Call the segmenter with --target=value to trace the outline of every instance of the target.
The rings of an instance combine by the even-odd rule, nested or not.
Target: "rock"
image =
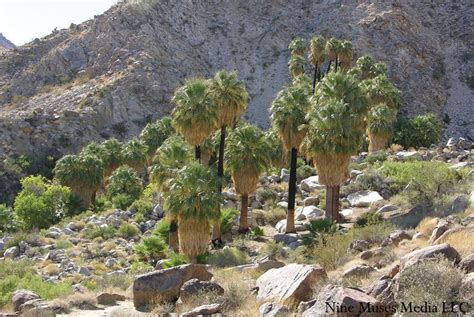
[[[469,207],[470,203],[470,197],[467,195],[461,194],[463,195],[458,195],[454,200],[450,208],[451,209],[451,213],[458,213],[463,212]]]
[[[370,245],[368,241],[364,240],[355,240],[350,243],[349,249],[352,250],[360,252],[364,251],[369,249]]]
[[[467,256],[460,261],[459,266],[462,269],[468,273],[474,273],[474,253],[468,256]]]
[[[311,192],[318,189],[323,189],[325,186],[319,183],[319,176],[311,176],[301,181],[300,185],[300,189],[307,192]]]
[[[362,260],[366,260],[370,259],[373,255],[373,252],[369,250],[365,250],[367,251],[364,251],[360,253],[360,257]]]
[[[364,314],[363,307],[369,306],[377,311],[384,312],[384,307],[373,297],[364,293],[357,289],[328,285],[323,288],[317,296],[315,304],[307,310],[303,312],[302,317],[325,316],[331,316],[336,315],[336,307],[344,311],[344,314],[337,314],[337,315],[350,317],[355,316],[382,316],[376,313],[368,315]]]
[[[90,270],[86,267],[79,267],[77,271],[78,274],[86,276],[90,276]]]
[[[400,259],[401,265],[401,270],[417,263],[422,260],[436,258],[437,255],[442,255],[447,258],[447,259],[456,263],[460,262],[460,256],[458,252],[452,247],[448,244],[443,244],[430,246],[414,251],[404,256]]]
[[[356,265],[344,271],[342,276],[345,278],[348,278],[358,276],[365,276],[377,270],[374,269],[374,268],[365,264],[360,264],[362,265]]]
[[[280,233],[279,234],[275,234],[273,238],[276,243],[282,242],[288,245],[289,244],[295,242],[299,239],[297,234],[292,233],[288,234]]]
[[[103,292],[96,297],[97,301],[98,304],[102,305],[106,305],[111,306],[116,305],[116,302],[119,301],[125,301],[125,296],[119,294]]]
[[[5,242],[4,241],[0,239],[0,251],[3,251],[5,244]]]
[[[389,239],[391,240],[394,245],[398,246],[399,243],[403,240],[411,240],[412,238],[406,231],[402,230],[398,230],[394,232],[393,232],[389,235]]]
[[[288,182],[290,177],[290,173],[288,169],[282,168],[284,169],[281,169],[280,177],[281,181],[286,182]]]
[[[324,211],[317,207],[313,206],[307,206],[305,207],[298,207],[295,212],[296,220],[304,220],[306,219],[310,221],[315,220],[325,215]]]
[[[259,309],[259,316],[262,317],[284,317],[289,316],[290,311],[288,307],[277,303],[266,303],[262,305],[261,305]]]
[[[207,271],[204,265],[192,264],[186,264],[167,269],[157,271],[142,275],[136,277],[133,284],[133,301],[136,308],[156,302],[157,297],[161,301],[172,301],[178,299],[181,286],[187,281],[194,278],[204,281],[208,281],[212,278],[212,274]]]
[[[398,206],[389,204],[390,205],[385,205],[377,210],[376,212],[379,213],[384,213],[397,210],[400,208]]]
[[[180,316],[185,317],[204,316],[216,314],[221,312],[224,305],[220,304],[211,304],[209,305],[204,305],[194,308],[192,311],[186,312],[180,315]]]
[[[395,304],[395,297],[392,288],[393,283],[391,279],[385,278],[381,278],[370,285],[367,291],[367,294],[375,298],[379,302],[387,307],[391,306],[392,308]]]
[[[310,196],[312,197],[308,197],[303,200],[303,206],[318,206],[320,202],[320,200],[319,196]]]
[[[268,259],[268,258],[261,261],[257,262],[256,267],[256,269],[262,272],[265,272],[271,269],[275,268],[279,268],[285,266],[285,263],[272,259]]]
[[[419,232],[418,232],[414,234],[412,238],[412,240],[424,239],[428,239],[427,238],[423,233]]]
[[[474,273],[468,273],[470,274],[466,274],[462,281],[460,289],[460,294],[461,298],[467,301],[473,302],[474,300]]]
[[[257,300],[262,301],[276,301],[289,307],[297,307],[299,302],[309,300],[314,287],[321,282],[328,278],[324,269],[317,265],[290,264],[283,267],[269,270],[257,279],[256,284],[258,289]]]
[[[27,302],[31,300],[40,299],[40,296],[33,292],[28,290],[22,289],[15,291],[12,296],[12,302],[14,310],[15,311],[20,311],[20,306]]]
[[[207,292],[211,292],[220,295],[224,294],[224,289],[218,284],[213,282],[207,281],[200,281],[197,277],[186,282],[181,286],[180,291],[180,295],[179,300],[184,303],[188,300],[193,296],[200,293]]]
[[[450,228],[451,224],[446,221],[446,220],[443,219],[439,221],[436,226],[433,230],[429,241],[432,243],[435,241],[444,233]]]
[[[281,201],[277,203],[277,206],[281,208],[286,209],[288,208],[288,202],[284,201]]]
[[[300,302],[299,306],[298,304],[297,312],[299,313],[298,316],[302,315],[300,314],[307,310],[315,304],[317,300],[315,299],[311,299],[313,300]]]
[[[3,257],[12,259],[19,255],[19,248],[17,246],[14,246],[9,248],[3,253]]]
[[[26,302],[20,306],[21,316],[26,317],[54,317],[57,315],[56,314],[53,307],[47,302],[41,299],[33,299]]]
[[[162,207],[158,204],[153,208],[153,214],[160,219],[164,217],[164,211]]]
[[[355,193],[348,195],[348,199],[352,207],[367,207],[371,205],[373,203],[383,200],[383,197],[378,193],[374,191],[365,190],[363,191],[359,191]]]

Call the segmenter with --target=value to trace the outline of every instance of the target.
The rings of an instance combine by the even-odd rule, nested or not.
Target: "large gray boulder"
[[[467,301],[474,302],[474,273],[469,273],[463,278],[460,289],[460,294],[461,298]]]
[[[311,192],[318,189],[323,189],[325,186],[319,183],[319,176],[311,176],[301,181],[300,185],[300,189],[307,192]]]
[[[194,278],[184,283],[180,289],[180,297],[179,299],[183,302],[185,302],[193,296],[202,293],[206,292],[211,292],[217,295],[221,295],[224,294],[224,290],[219,284],[208,281],[202,281],[198,279]]]
[[[326,316],[342,316],[346,317],[359,316],[384,316],[385,307],[381,304],[373,297],[364,293],[358,289],[334,286],[335,285],[328,285],[321,290],[316,299],[315,304],[301,314],[303,317]],[[362,307],[370,307],[370,312],[364,311]]]
[[[448,244],[443,244],[430,246],[417,250],[405,255],[400,259],[401,265],[401,270],[410,266],[416,264],[421,261],[427,259],[433,259],[440,255],[441,255],[454,262],[457,263],[460,261],[460,256],[458,252],[452,247]]]
[[[474,273],[474,253],[462,259],[460,263],[459,262],[459,267],[468,273]]]
[[[5,258],[9,258],[12,259],[19,255],[19,248],[16,246],[12,246],[5,251],[3,255]]]
[[[383,198],[379,193],[374,191],[365,190],[363,191],[359,191],[355,193],[348,195],[348,199],[352,207],[367,207],[371,205],[373,203],[383,200]]]
[[[14,310],[14,311],[18,311],[20,310],[20,306],[27,302],[31,300],[40,299],[39,295],[31,291],[23,289],[21,289],[15,291],[12,296],[12,302]]]
[[[206,316],[217,314],[221,312],[223,308],[223,304],[218,303],[216,304],[212,304],[199,306],[190,311],[184,313],[179,316],[185,317],[189,317]]]
[[[286,306],[276,303],[266,303],[262,305],[261,305],[259,309],[259,317],[285,317],[289,316],[290,312],[289,308]]]
[[[187,264],[168,269],[160,270],[142,275],[137,276],[133,284],[133,298],[134,306],[137,308],[150,304],[158,302],[173,301],[178,299],[180,291],[180,289],[184,283],[194,278],[204,281],[208,281],[212,278],[212,274],[207,271],[205,265],[193,264]]]
[[[275,301],[290,307],[297,307],[299,302],[309,300],[315,287],[322,282],[327,279],[327,275],[324,269],[317,265],[290,264],[283,267],[269,270],[257,279],[256,284],[258,289],[257,300],[262,301]]]

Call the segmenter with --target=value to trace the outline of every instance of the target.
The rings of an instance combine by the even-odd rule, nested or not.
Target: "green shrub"
[[[123,210],[125,210],[133,203],[134,199],[132,196],[125,194],[118,194],[112,197],[112,205],[116,208]]]
[[[135,247],[135,250],[140,261],[148,262],[149,261],[155,263],[156,261],[165,257],[168,250],[168,246],[160,237],[154,236],[149,236],[151,237],[144,238],[142,242]]]
[[[13,211],[12,209],[3,204],[0,204],[0,234],[4,233],[9,232],[15,231],[17,226],[16,223]]]
[[[240,214],[238,210],[234,208],[223,208],[221,212],[221,233],[224,234],[230,232],[234,221],[239,215]]]
[[[118,235],[122,237],[123,238],[127,239],[138,236],[138,235],[140,232],[140,231],[136,226],[132,224],[125,223],[121,225],[118,230]]]
[[[264,236],[264,230],[257,226],[255,227],[253,227],[248,234],[250,235],[250,238],[255,239],[259,238],[263,236]]]
[[[187,263],[187,259],[186,258],[183,254],[180,254],[173,252],[170,255],[170,259],[164,262],[162,266],[164,269],[173,267],[185,264]]]
[[[282,241],[278,243],[272,240],[268,242],[263,246],[262,253],[267,256],[271,258],[285,258],[287,255],[284,249],[285,245]]]
[[[434,114],[430,113],[430,114],[416,116],[415,118],[410,119],[404,118],[400,118],[395,125],[394,143],[399,144],[406,148],[415,147],[415,148],[422,147],[427,147],[439,143],[442,130],[442,125],[439,119]]]
[[[56,185],[50,183],[43,176],[29,176],[21,180],[22,190],[16,198],[14,204],[15,213],[21,227],[28,230],[34,227],[39,228],[46,228],[55,223],[68,214],[68,205],[71,194],[70,188],[64,186]]]
[[[33,263],[25,260],[15,261],[16,262],[6,261],[0,261],[0,307],[1,307],[11,302],[11,298],[14,291],[20,289],[27,289],[36,293],[45,299],[51,299],[73,293],[71,285],[65,282],[54,283],[46,282],[38,275],[34,271]]]
[[[84,238],[91,239],[91,240],[99,237],[105,240],[113,238],[115,236],[116,232],[115,228],[108,226],[103,228],[98,226],[92,225],[88,225],[84,231],[83,234]]]
[[[370,211],[360,216],[356,219],[355,226],[360,227],[362,227],[374,225],[381,223],[383,221],[383,217],[379,214],[373,211]]]
[[[366,162],[371,165],[378,162],[385,162],[388,156],[386,152],[382,151],[377,151],[379,152],[371,153],[364,159],[364,162]]]
[[[285,219],[286,219],[286,210],[280,207],[276,206],[267,210],[255,209],[252,212],[256,220],[260,225],[264,225],[269,224],[273,226],[275,226],[280,220]]]
[[[127,166],[123,166],[116,169],[109,178],[109,182],[107,186],[107,196],[111,199],[114,204],[121,204],[122,209],[124,209],[132,204],[136,200],[138,199],[141,194],[143,190],[142,180],[138,177],[133,169]],[[122,197],[117,200],[116,197]]]
[[[130,268],[130,273],[135,275],[142,274],[154,271],[154,267],[151,265],[147,263],[141,262],[133,262]]]
[[[310,221],[307,226],[310,235],[305,236],[303,239],[303,243],[306,245],[311,245],[319,243],[326,245],[327,243],[327,237],[337,232],[337,225],[327,218],[322,218],[324,219],[319,219]]]
[[[231,247],[221,250],[219,250],[209,256],[208,263],[214,266],[219,267],[225,267],[242,265],[248,263],[248,257],[246,253],[242,251],[235,247]]]
[[[153,234],[159,237],[164,241],[168,241],[170,229],[170,220],[165,218],[160,221],[155,225],[155,230],[154,228]]]
[[[65,240],[61,239],[56,241],[55,244],[56,249],[68,249],[72,247],[73,247],[73,242],[72,244],[69,240]]]
[[[256,199],[259,201],[267,202],[268,201],[275,201],[278,197],[278,196],[277,192],[267,187],[261,187],[256,190]]]
[[[131,210],[135,210],[137,214],[138,213],[142,214],[145,216],[149,215],[153,210],[154,206],[152,202],[150,200],[144,199],[143,198],[133,202],[130,207]]]

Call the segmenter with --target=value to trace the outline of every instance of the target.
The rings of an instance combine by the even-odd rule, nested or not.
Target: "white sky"
[[[69,27],[71,23],[78,24],[91,18],[95,15],[101,14],[118,1],[116,0],[0,0],[0,31],[3,35],[17,46],[29,42],[35,38],[40,38],[49,34],[56,27],[60,29]]]

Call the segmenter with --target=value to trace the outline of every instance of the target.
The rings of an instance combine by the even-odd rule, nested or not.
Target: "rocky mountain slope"
[[[368,54],[387,63],[390,75],[403,92],[404,103],[402,113],[408,116],[433,110],[447,122],[447,136],[474,136],[474,112],[472,108],[473,92],[474,40],[472,23],[473,7],[469,0],[453,3],[434,3],[428,0],[388,1],[383,2],[335,0],[310,1],[306,0],[260,2],[256,1],[168,1],[127,2],[116,5],[106,12],[82,24],[58,31],[13,50],[0,52],[0,155],[51,153],[52,149],[65,153],[74,151],[85,142],[112,136],[127,138],[135,135],[146,122],[169,113],[171,109],[170,98],[174,90],[188,76],[210,76],[220,68],[236,68],[246,83],[252,97],[247,119],[264,127],[268,125],[267,109],[276,93],[288,79],[287,64],[288,56],[287,45],[294,36],[310,37],[315,34],[352,39],[357,54]]]
[[[15,48],[15,45],[11,42],[1,33],[0,34],[0,51],[4,50],[11,49]]]

